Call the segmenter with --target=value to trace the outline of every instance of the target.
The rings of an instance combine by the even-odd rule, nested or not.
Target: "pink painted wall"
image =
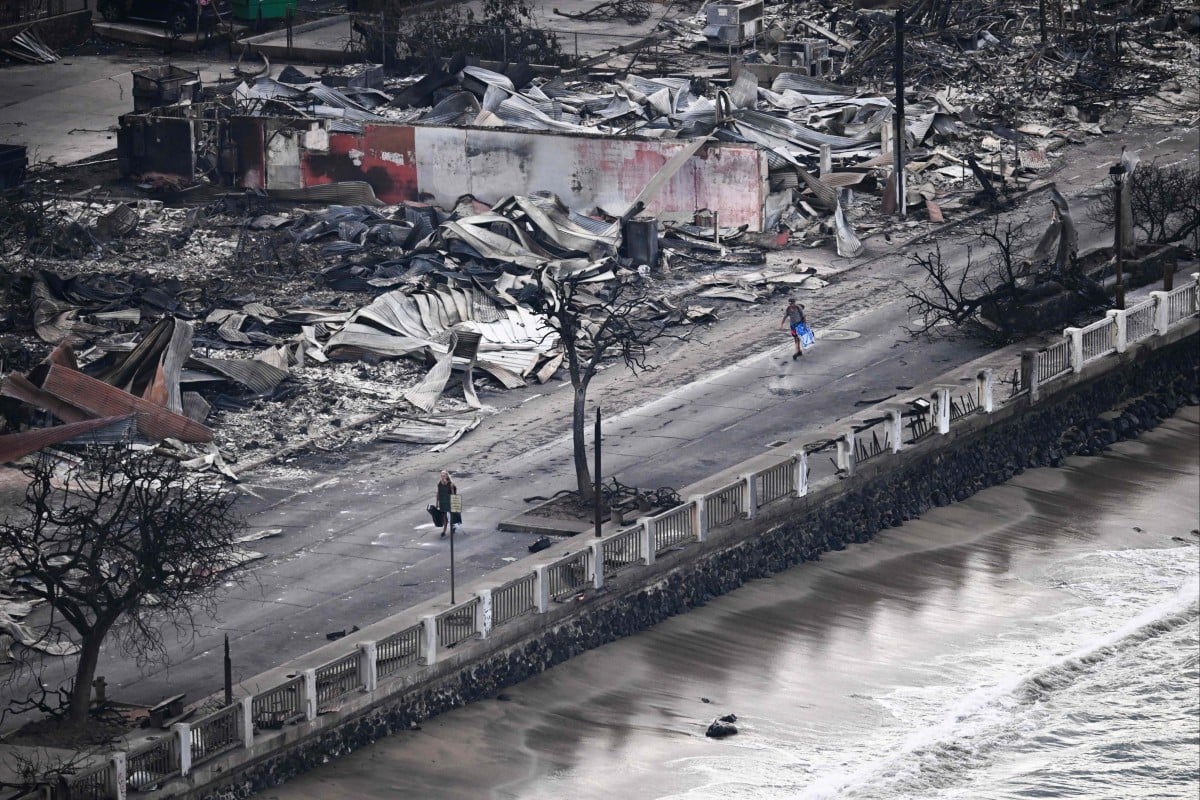
[[[489,204],[509,195],[543,191],[555,192],[568,206],[585,213],[601,210],[618,216],[674,153],[686,146],[684,142],[523,131],[503,129],[389,125],[367,125],[362,135],[326,133],[322,123],[304,123],[318,127],[295,136],[298,147],[263,146],[272,137],[239,135],[240,163],[250,168],[240,175],[240,185],[250,188],[263,185],[261,175],[268,175],[265,188],[297,188],[271,185],[270,175],[290,184],[296,174],[303,187],[346,180],[366,180],[385,203],[421,200],[449,206],[460,196],[468,193]],[[687,162],[648,204],[646,212],[667,220],[690,220],[698,209],[717,211],[723,225],[745,225],[761,231],[767,188],[766,156],[753,145],[709,143]],[[239,123],[277,128],[279,121],[260,118],[239,118]],[[298,164],[273,164],[271,159],[298,160]]]

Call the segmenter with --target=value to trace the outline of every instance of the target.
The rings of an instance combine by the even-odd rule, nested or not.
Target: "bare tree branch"
[[[70,721],[78,723],[88,718],[92,682],[102,644],[112,635],[122,650],[143,665],[164,657],[164,628],[194,634],[196,614],[215,611],[215,590],[229,578],[225,571],[236,563],[235,538],[243,523],[233,509],[235,495],[209,479],[189,473],[176,461],[117,446],[88,449],[85,458],[61,471],[58,463],[46,456],[23,468],[29,482],[21,508],[0,522],[0,547],[13,571],[26,578],[25,589],[47,603],[76,632],[81,646],[67,708]]]
[[[574,391],[572,428],[577,491],[581,501],[590,502],[594,492],[585,445],[585,416],[588,387],[602,363],[617,359],[634,374],[650,369],[647,350],[658,339],[674,336],[667,331],[670,320],[656,318],[650,303],[650,281],[636,273],[623,272],[596,293],[591,292],[587,280],[579,273],[564,273],[558,262],[550,262],[536,270],[531,286],[520,299],[545,317],[547,325],[559,336],[565,353],[568,372]]]

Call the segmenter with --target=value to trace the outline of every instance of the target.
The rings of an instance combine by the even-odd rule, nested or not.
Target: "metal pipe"
[[[596,418],[594,428],[594,518],[594,533],[597,538],[601,537],[602,511],[601,488],[601,410],[598,405],[596,412]]]

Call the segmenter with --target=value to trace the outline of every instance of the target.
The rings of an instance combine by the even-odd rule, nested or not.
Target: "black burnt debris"
[[[363,63],[334,68],[250,65],[208,86],[187,70],[157,68],[135,76],[134,112],[121,117],[117,160],[123,182],[70,192],[42,165],[0,170],[9,191],[0,202],[0,246],[5,250],[0,437],[84,422],[88,431],[52,445],[133,435],[195,467],[234,476],[286,449],[336,449],[378,438],[414,446],[449,447],[488,414],[487,394],[560,376],[562,349],[522,298],[534,274],[548,264],[593,283],[598,298],[612,281],[649,280],[658,289],[640,313],[681,326],[703,323],[731,304],[759,301],[776,292],[820,289],[825,280],[792,253],[814,247],[854,259],[868,236],[958,220],[1037,186],[1066,148],[1138,124],[1197,124],[1199,93],[1194,69],[1200,14],[1168,3],[928,2],[897,11],[888,3],[709,3],[656,10],[637,2],[606,2],[558,16],[568,22],[639,23],[637,39],[585,54],[542,42],[563,59],[542,63],[515,47],[488,61],[468,52],[379,63],[364,49]],[[631,196],[621,209],[568,203],[537,185],[513,186],[508,196],[381,202],[391,178],[346,160],[318,181],[285,189],[243,189],[258,164],[238,156],[262,119],[316,137],[386,125],[504,129],[532,136],[557,135],[727,143],[753,147],[766,158],[762,230],[728,223],[706,208],[685,219],[655,219]],[[398,43],[384,13],[379,30],[363,15],[354,18],[361,39]],[[134,415],[150,423],[94,425]],[[902,61],[894,58],[897,32],[903,36]],[[89,390],[105,402],[84,405]]]

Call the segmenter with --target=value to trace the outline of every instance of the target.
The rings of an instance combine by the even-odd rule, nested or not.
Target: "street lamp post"
[[[1114,187],[1115,229],[1114,244],[1116,262],[1115,305],[1118,310],[1125,310],[1125,292],[1123,274],[1124,243],[1123,238],[1123,189],[1126,177],[1126,169],[1123,163],[1119,162],[1110,167],[1109,175]]]
[[[594,495],[593,499],[594,523],[594,534],[597,538],[601,537],[602,517],[602,508],[601,451],[601,410],[597,405],[594,432],[594,473]]]

